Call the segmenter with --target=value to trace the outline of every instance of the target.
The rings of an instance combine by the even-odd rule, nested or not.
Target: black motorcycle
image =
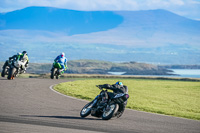
[[[122,93],[114,95],[116,94],[112,93],[109,93],[108,98],[108,102],[104,103],[102,103],[102,97],[104,94],[106,90],[107,93],[107,89],[105,89],[99,88],[103,90],[99,93],[101,94],[97,96],[96,97],[95,99],[84,106],[81,111],[80,114],[81,117],[86,117],[90,114],[95,117],[102,117],[103,120],[108,120],[112,118],[112,117],[116,117],[118,118],[122,115],[122,111],[124,107],[124,102],[126,102],[130,95]]]
[[[22,64],[24,67],[25,63],[19,60],[14,60],[10,66],[10,69],[9,70],[7,79],[10,79],[8,80],[13,79],[15,79],[13,78],[18,76],[18,74],[20,74],[24,73],[25,70],[22,69]]]

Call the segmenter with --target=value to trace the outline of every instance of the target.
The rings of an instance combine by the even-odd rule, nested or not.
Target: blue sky
[[[7,12],[15,10],[24,8],[30,6],[45,6],[61,8],[67,9],[80,10],[93,10],[134,10],[132,11],[139,10],[162,9],[165,9],[175,13],[179,15],[184,16],[191,19],[200,20],[200,0],[0,0],[0,12]]]

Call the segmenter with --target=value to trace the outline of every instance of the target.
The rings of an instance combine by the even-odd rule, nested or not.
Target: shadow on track
[[[0,78],[0,80],[8,80],[6,77],[6,79]]]
[[[85,118],[78,117],[74,116],[49,116],[31,115],[27,115],[11,116],[4,116],[0,115],[0,122],[4,122],[17,123],[33,125],[45,126],[52,127],[66,128],[73,129],[78,129],[87,131],[91,131],[106,132],[107,130],[108,129],[104,129],[94,126],[95,127],[87,126],[84,124],[78,123],[80,124],[74,124],[74,122],[71,122],[70,119],[84,120],[83,123],[88,120],[100,120],[102,119]],[[52,118],[64,119],[64,122],[60,122],[59,120],[51,119]],[[38,118],[48,118],[46,119],[36,119]],[[37,118],[35,119],[30,119],[32,118]],[[113,132],[116,133],[118,132]]]
[[[101,120],[103,119],[91,118],[85,118],[74,116],[47,116],[33,115],[21,115],[19,116],[26,117],[35,117],[48,118],[52,118],[65,119],[73,119],[86,120]]]

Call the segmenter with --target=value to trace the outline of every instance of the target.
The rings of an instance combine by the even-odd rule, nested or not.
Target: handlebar
[[[105,89],[107,92],[107,88],[102,87],[102,85],[96,85],[96,87],[97,87],[101,90]]]

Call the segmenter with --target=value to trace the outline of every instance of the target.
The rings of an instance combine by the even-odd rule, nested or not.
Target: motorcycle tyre
[[[92,104],[93,102],[94,101],[87,103],[82,109],[80,112],[80,116],[83,117],[87,117],[91,112],[91,107],[90,109],[87,113],[83,114],[82,115],[82,111],[85,107],[86,108]]]
[[[56,68],[53,68],[51,72],[51,77],[50,75],[51,79],[54,79],[55,71],[56,73]]]
[[[102,118],[104,120],[108,120],[112,118],[114,114],[118,111],[119,107],[119,105],[114,103],[109,106],[114,105],[115,105],[114,109],[112,111],[108,116],[104,117],[104,113],[103,111]]]
[[[1,73],[1,77],[5,77],[5,69],[7,68],[3,68],[3,69]]]
[[[13,79],[14,79],[14,74],[16,70],[16,68],[11,68],[9,71],[7,79],[10,79],[8,80]]]

